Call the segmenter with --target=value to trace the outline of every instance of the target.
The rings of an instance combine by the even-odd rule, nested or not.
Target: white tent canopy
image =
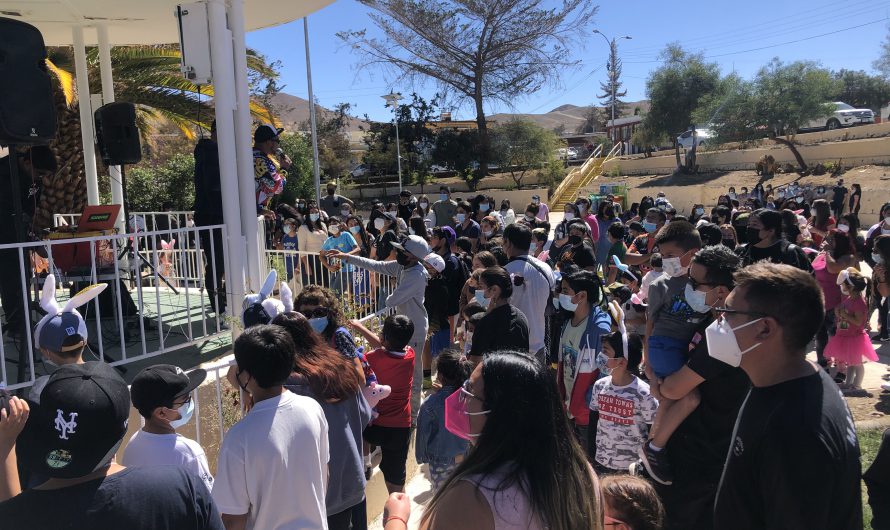
[[[0,16],[22,20],[40,29],[47,45],[72,45],[71,28],[77,25],[84,26],[107,25],[110,45],[141,44],[161,44],[178,42],[178,32],[174,18],[175,7],[187,1],[180,0],[0,0]],[[282,24],[304,17],[330,4],[334,0],[244,0],[244,24],[246,32]]]

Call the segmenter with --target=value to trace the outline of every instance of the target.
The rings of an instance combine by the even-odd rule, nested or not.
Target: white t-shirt
[[[649,425],[653,423],[659,402],[651,395],[649,384],[634,376],[630,384],[623,386],[614,385],[610,375],[594,382],[589,408],[599,413],[596,437],[596,461],[608,469],[625,470],[637,459],[637,452],[648,437]]]
[[[248,513],[247,529],[266,530],[310,530],[327,529],[325,498],[328,474],[327,465],[329,460],[328,425],[321,407],[314,399],[285,391],[281,396],[264,400],[256,404],[244,418],[232,427],[224,437],[218,460],[217,475],[212,493],[220,513],[236,515]]]
[[[196,442],[177,433],[167,434],[155,434],[139,430],[130,439],[126,447],[121,463],[126,467],[171,466],[178,466],[190,471],[204,482],[208,490],[212,490],[214,480],[209,468],[206,456],[202,447]]]
[[[649,288],[653,282],[663,276],[666,276],[666,273],[653,270],[651,270],[643,276],[640,286],[639,294],[640,298],[644,301],[648,299],[648,294]]]
[[[510,274],[519,274],[524,278],[523,285],[518,286],[514,285],[510,303],[521,311],[526,316],[529,330],[529,349],[531,353],[536,353],[545,346],[545,322],[544,313],[550,301],[550,295],[554,282],[552,270],[547,264],[531,256],[526,255],[521,258],[508,262],[505,268]]]

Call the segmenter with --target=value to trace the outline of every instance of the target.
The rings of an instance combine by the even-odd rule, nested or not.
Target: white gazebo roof
[[[39,28],[47,45],[67,45],[72,43],[71,26],[107,25],[110,41],[111,45],[175,43],[179,41],[174,15],[176,5],[189,2],[185,0],[0,0],[0,16],[21,20]],[[244,0],[245,30],[250,31],[282,24],[307,16],[334,2],[334,0]]]

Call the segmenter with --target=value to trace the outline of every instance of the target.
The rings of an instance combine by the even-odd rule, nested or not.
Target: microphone
[[[280,157],[283,156],[285,156],[285,154],[282,148],[278,147],[275,151],[275,154]]]

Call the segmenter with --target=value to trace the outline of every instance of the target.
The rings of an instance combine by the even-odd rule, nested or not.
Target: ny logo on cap
[[[71,336],[75,334],[76,332],[75,328],[71,327],[67,327],[65,330],[68,336]]]
[[[175,372],[178,376],[179,375],[184,373],[182,369],[180,367],[176,366],[175,368]]]
[[[77,424],[75,420],[78,414],[79,413],[73,412],[69,413],[69,419],[67,422],[64,418],[64,413],[61,409],[57,409],[57,416],[55,419],[55,430],[60,432],[59,438],[61,439],[68,440],[68,434],[74,434]]]

